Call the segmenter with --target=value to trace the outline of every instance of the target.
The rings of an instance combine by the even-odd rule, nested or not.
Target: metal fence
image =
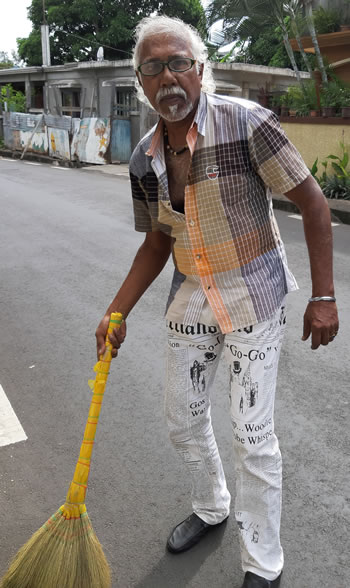
[[[12,112],[3,112],[3,133],[5,147],[15,151],[29,151],[50,156],[57,159],[99,164],[104,164],[110,161],[109,147],[111,138],[111,122],[109,117],[103,118],[86,118],[80,119],[67,116],[57,116],[49,114],[27,114]]]

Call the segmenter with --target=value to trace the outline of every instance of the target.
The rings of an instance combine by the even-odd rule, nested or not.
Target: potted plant
[[[316,88],[314,80],[307,80],[303,85],[302,95],[300,97],[300,104],[299,108],[300,116],[308,116],[315,117],[320,116],[319,106],[317,96]]]
[[[341,99],[341,105],[342,103],[341,112],[341,116],[344,118],[350,118],[350,87],[345,87],[342,92]]]
[[[322,87],[320,99],[321,101],[322,112],[322,116],[329,117],[336,116],[338,111],[341,107],[341,84],[335,80],[330,80],[327,85]]]
[[[288,94],[290,98],[290,107],[289,116],[295,116],[299,115],[305,116],[309,110],[308,105],[306,105],[305,94],[300,85],[290,86],[288,89]]]
[[[270,100],[270,108],[275,114],[280,115],[281,113],[281,95],[277,94],[274,95],[273,94]]]
[[[315,117],[316,117],[320,116],[321,112],[320,111],[320,106],[317,93],[316,88],[315,80],[313,79],[306,83],[306,88],[310,109],[310,116]]]
[[[291,104],[291,99],[288,93],[289,92],[287,92],[280,97],[281,111],[281,117],[289,116],[289,112]]]

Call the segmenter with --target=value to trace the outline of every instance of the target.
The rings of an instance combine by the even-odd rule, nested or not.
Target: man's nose
[[[160,82],[162,86],[171,85],[175,83],[177,84],[177,79],[174,73],[169,69],[168,65],[165,65],[162,71],[159,75],[161,79]]]

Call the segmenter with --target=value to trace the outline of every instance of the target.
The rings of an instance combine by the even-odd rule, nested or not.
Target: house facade
[[[132,150],[140,139],[157,121],[157,115],[152,109],[137,100],[135,91],[136,77],[131,60],[105,61],[67,63],[60,66],[51,66],[16,68],[0,70],[0,87],[10,83],[16,89],[26,94],[26,112],[35,115],[43,113],[61,117],[70,117],[74,119],[98,118],[109,119],[112,135],[110,161],[128,161]],[[212,63],[218,93],[260,101],[267,92],[281,92],[297,82],[293,70],[237,63]]]

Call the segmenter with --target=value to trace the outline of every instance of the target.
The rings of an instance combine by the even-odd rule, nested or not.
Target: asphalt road
[[[4,572],[9,558],[64,501],[79,451],[90,398],[87,380],[92,377],[95,360],[94,330],[126,273],[142,237],[134,232],[128,181],[92,171],[56,168],[0,159],[0,381],[29,439],[0,449],[0,572]],[[113,363],[94,453],[87,500],[87,509],[113,569],[113,588],[239,588],[242,582],[237,533],[233,515],[224,529],[217,530],[191,551],[176,557],[164,551],[168,531],[191,512],[188,479],[167,438],[163,414],[163,376],[165,340],[162,315],[172,271],[170,263],[128,319],[128,336],[119,359]],[[284,497],[282,538],[286,559],[283,588],[349,587],[350,520],[349,436],[349,340],[350,226],[335,226],[335,274],[342,327],[334,344],[312,352],[309,343],[301,342],[302,314],[311,289],[301,221],[276,211],[290,263],[301,289],[289,297],[289,327],[282,355],[276,409],[276,425],[284,458]],[[214,392],[214,423],[230,490],[235,495],[231,456],[231,436],[226,389],[227,375],[222,362]]]

